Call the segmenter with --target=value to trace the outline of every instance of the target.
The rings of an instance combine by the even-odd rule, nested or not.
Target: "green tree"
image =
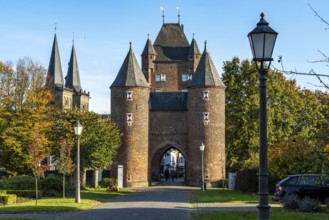
[[[106,169],[112,164],[112,160],[120,143],[120,133],[116,125],[110,122],[110,120],[102,118],[99,114],[92,112],[84,111],[77,108],[71,109],[73,110],[57,111],[53,116],[56,120],[53,128],[52,139],[56,144],[56,140],[60,140],[64,138],[72,142],[74,135],[73,125],[78,121],[82,124],[83,130],[80,141],[80,159],[81,163],[80,166],[82,171],[83,171],[89,168],[96,169]],[[76,153],[74,150],[72,155],[74,158]]]
[[[224,63],[223,81],[226,86],[226,122],[227,134],[226,138],[228,170],[237,170],[248,167],[258,166],[259,128],[259,89],[258,72],[254,64],[246,60],[241,62],[237,57],[232,60]],[[267,93],[268,144],[269,153],[277,151],[286,146],[302,146],[308,149],[317,141],[317,136],[321,129],[320,128],[326,121],[323,112],[323,105],[317,101],[317,97],[313,91],[300,89],[294,80],[287,80],[281,72],[269,70],[268,74]],[[278,170],[283,167],[278,163],[272,164],[276,160],[270,160],[270,171]],[[294,163],[298,165],[299,161],[297,159]],[[268,154],[270,158],[276,156]]]
[[[25,172],[29,167],[29,159],[27,146],[33,142],[31,134],[36,130],[42,137],[49,132],[51,122],[49,118],[52,108],[49,104],[53,99],[51,92],[44,87],[47,71],[44,67],[28,58],[19,59],[14,69],[12,62],[4,63],[0,62],[0,145],[1,155],[0,166],[4,167],[8,173],[15,175],[18,173]],[[49,148],[49,142],[47,143],[42,143],[42,147]]]

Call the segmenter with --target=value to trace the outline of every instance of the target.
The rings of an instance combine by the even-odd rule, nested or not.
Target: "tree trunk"
[[[38,186],[37,175],[36,177],[36,205],[37,207],[38,195]]]
[[[63,197],[65,200],[65,176],[63,173]]]
[[[87,178],[86,174],[86,170],[84,169],[80,176],[80,183],[81,181],[80,189],[85,190],[86,188],[86,178]]]
[[[98,186],[99,169],[97,168],[95,168],[93,174],[92,183],[92,187],[97,188]]]

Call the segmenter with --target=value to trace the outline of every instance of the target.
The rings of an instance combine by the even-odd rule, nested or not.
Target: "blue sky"
[[[322,74],[329,74],[329,68],[323,64],[312,64],[308,62],[321,59],[318,49],[329,55],[328,41],[329,37],[329,30],[325,30],[326,26],[314,14],[307,4],[310,3],[315,10],[325,19],[329,20],[328,10],[329,6],[328,0],[190,0],[59,0],[1,0],[0,5],[1,10],[0,19],[1,28],[0,37],[0,61],[15,61],[20,58],[27,56],[48,67],[54,34],[54,23],[57,22],[57,34],[64,76],[66,73],[72,44],[73,32],[74,36],[81,81],[83,89],[91,93],[90,110],[100,113],[110,113],[110,92],[109,87],[113,81],[128,51],[130,41],[139,62],[141,54],[149,33],[153,43],[162,25],[162,13],[159,6],[165,7],[165,22],[172,23],[177,22],[177,6],[180,6],[181,20],[187,37],[190,42],[194,33],[200,49],[203,50],[203,42],[207,39],[207,48],[218,70],[222,74],[223,61],[230,60],[235,56],[244,59],[252,57],[247,35],[256,25],[259,20],[261,11],[265,13],[265,17],[271,27],[279,33],[274,51],[273,57],[276,61],[282,54],[285,69],[306,72],[313,69]],[[319,85],[316,78],[301,76],[287,76],[287,78],[295,78],[300,86],[314,89],[313,84]],[[274,65],[280,67],[275,60]]]

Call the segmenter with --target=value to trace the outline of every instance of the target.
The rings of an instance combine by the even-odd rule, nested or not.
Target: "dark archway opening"
[[[155,184],[176,185],[181,183],[185,181],[186,163],[184,155],[176,148],[170,146],[157,153],[152,160],[151,166],[152,182],[155,182]]]

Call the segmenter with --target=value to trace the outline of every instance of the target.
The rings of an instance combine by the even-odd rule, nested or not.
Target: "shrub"
[[[228,188],[229,182],[229,180],[227,179],[222,179],[220,180],[219,181],[219,188]]]
[[[290,195],[284,196],[280,201],[284,209],[289,210],[297,210],[299,207],[299,203],[300,199],[298,195],[296,194],[292,194]]]
[[[257,172],[259,171],[255,168],[249,168],[237,172],[235,182],[235,189],[240,191],[243,192],[253,193],[258,191],[258,177]]]
[[[34,198],[36,197],[36,193],[35,189],[33,190],[7,190],[7,193],[12,194],[18,195],[16,196],[18,197],[30,198]],[[38,198],[41,198],[43,194],[43,191],[42,190],[38,190]]]
[[[6,190],[0,190],[0,196],[2,194],[6,194],[7,193]]]
[[[329,208],[329,198],[326,198],[324,202],[325,202],[326,207]]]
[[[3,205],[8,205],[16,203],[17,196],[12,194],[3,194],[1,195],[0,196],[0,203],[5,204]]]
[[[112,186],[117,186],[118,184],[117,185],[117,180],[113,178],[103,178],[101,184],[99,184],[103,187],[107,187],[105,188]]]
[[[45,178],[40,180],[40,189],[44,192],[43,196],[50,197],[54,197],[61,196],[63,192],[63,181],[62,176],[58,176],[54,175],[51,174]],[[69,178],[66,178],[67,181],[65,183],[65,192],[66,194],[70,194],[73,192],[73,188],[72,187],[69,183]]]
[[[318,206],[319,201],[315,199],[308,197],[307,197],[303,198],[303,199],[299,201],[299,211],[304,212],[311,212],[316,210]]]
[[[12,177],[8,178],[3,178],[2,189],[22,190],[28,190],[35,189],[35,178],[32,176],[21,175],[21,176]]]

